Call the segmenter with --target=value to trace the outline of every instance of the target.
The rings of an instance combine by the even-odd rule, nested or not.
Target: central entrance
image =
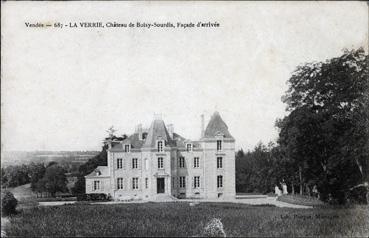
[[[164,178],[157,178],[157,193],[164,193],[165,191],[165,182]]]

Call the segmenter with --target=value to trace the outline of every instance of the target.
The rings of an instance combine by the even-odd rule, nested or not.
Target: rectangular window
[[[145,162],[145,169],[148,170],[149,168],[149,161],[146,157]]]
[[[192,151],[192,144],[187,144],[186,147],[188,152],[191,151]]]
[[[194,188],[199,188],[200,186],[200,176],[194,176]]]
[[[132,169],[137,169],[138,167],[138,159],[137,158],[133,158],[132,161]]]
[[[124,145],[124,151],[126,152],[130,152],[130,145]]]
[[[199,168],[199,157],[194,157],[194,168]]]
[[[122,158],[118,158],[117,161],[117,169],[122,169],[123,167],[123,159]]]
[[[179,166],[180,168],[184,168],[185,166],[185,158],[183,157],[179,157]]]
[[[218,170],[219,168],[223,168],[222,163],[222,157],[217,157],[217,166]]]
[[[100,181],[96,181],[98,180],[94,181],[93,191],[94,189],[95,191],[100,189]]]
[[[158,167],[159,169],[163,169],[164,165],[163,167],[163,158],[162,157],[158,157]]]
[[[221,176],[217,176],[217,187],[219,188],[223,187],[223,176],[219,175]]]
[[[135,189],[133,190],[138,189],[138,178],[136,177],[137,178],[132,178],[132,189]]]
[[[217,140],[217,151],[221,151],[222,149],[222,140]]]
[[[185,188],[186,187],[186,183],[185,178],[187,177],[183,176],[180,176],[182,177],[179,177],[180,188]]]
[[[117,178],[117,189],[123,189],[123,178]]]
[[[145,178],[145,188],[148,189],[148,178]]]
[[[158,152],[162,152],[163,150],[163,141],[159,141],[158,140],[157,145]]]

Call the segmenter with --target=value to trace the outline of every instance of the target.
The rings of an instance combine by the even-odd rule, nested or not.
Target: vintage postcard
[[[316,237],[369,237],[369,133],[368,4],[364,1],[339,2],[317,1],[136,1],[57,1],[1,1],[1,237],[36,237],[130,237],[134,236],[151,237]]]

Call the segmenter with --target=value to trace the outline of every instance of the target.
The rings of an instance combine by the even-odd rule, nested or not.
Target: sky
[[[288,88],[287,81],[296,67],[306,62],[321,61],[341,55],[344,48],[353,49],[364,47],[368,53],[368,5],[364,2],[186,2],[1,2],[2,71],[1,80],[1,151],[23,150],[100,150],[107,129],[113,125],[118,134],[131,134],[138,123],[148,128],[156,113],[161,115],[166,124],[173,123],[175,132],[194,141],[200,138],[201,114],[205,116],[206,123],[214,111],[218,111],[236,140],[236,149],[250,150],[260,141],[266,143],[277,140],[278,130],[274,126],[276,119],[287,115],[281,97]],[[201,22],[219,22],[218,28],[74,28],[26,28],[24,22],[37,23],[101,22],[134,23],[139,22],[178,23]]]

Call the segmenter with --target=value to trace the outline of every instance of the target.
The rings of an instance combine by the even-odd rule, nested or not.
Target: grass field
[[[174,203],[123,204],[109,205],[92,205],[82,204],[53,207],[36,207],[22,210],[18,215],[10,218],[10,224],[6,228],[6,235],[11,236],[135,236],[200,236],[207,222],[214,218],[220,218],[227,236],[305,236],[324,236],[335,237],[339,236],[364,237],[369,236],[369,206],[350,208],[332,209],[328,208],[310,209],[302,209],[280,208],[267,206],[263,207],[257,207],[241,204],[217,203],[201,203],[196,206],[191,206],[187,203]]]
[[[295,194],[296,195],[285,195],[278,197],[278,199],[276,200],[292,204],[308,206],[312,206],[316,207],[320,206],[324,206],[325,204],[317,198],[312,197],[308,196],[299,195]]]

